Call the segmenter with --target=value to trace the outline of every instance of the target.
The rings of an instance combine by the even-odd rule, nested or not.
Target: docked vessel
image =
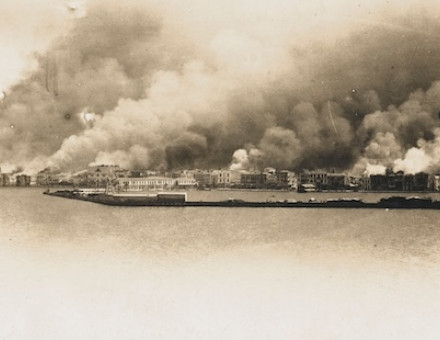
[[[47,191],[43,193],[48,195],[91,202],[95,203],[118,206],[160,206],[193,207],[233,207],[288,208],[369,208],[392,209],[440,209],[440,201],[433,200],[429,197],[403,196],[394,196],[380,199],[378,202],[365,202],[358,198],[348,198],[328,199],[323,201],[319,201],[312,199],[306,202],[293,200],[255,202],[238,199],[230,199],[222,201],[188,201],[186,192],[180,192],[138,193],[109,193],[100,191],[75,189],[76,190],[64,190],[52,192]]]

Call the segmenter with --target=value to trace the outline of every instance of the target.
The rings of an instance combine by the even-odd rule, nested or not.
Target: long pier
[[[214,207],[237,208],[327,208],[379,209],[440,209],[440,201],[434,201],[430,198],[424,198],[397,196],[393,196],[389,198],[384,198],[377,202],[366,202],[356,199],[335,199],[323,201],[309,201],[305,202],[299,201],[266,201],[256,202],[233,199],[222,201],[188,201],[175,198],[163,199],[151,199],[151,197],[133,196],[128,196],[124,197],[108,195],[100,193],[96,194],[80,195],[76,194],[71,191],[58,191],[54,192],[45,192],[47,195],[113,206],[176,207]]]

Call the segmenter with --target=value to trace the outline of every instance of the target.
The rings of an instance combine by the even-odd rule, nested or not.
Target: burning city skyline
[[[355,174],[384,172],[386,167],[410,173],[422,171],[438,172],[440,167],[440,48],[437,43],[440,27],[437,18],[440,8],[430,3],[388,1],[386,5],[376,0],[363,5],[341,0],[328,5],[316,0],[306,5],[283,0],[267,3],[244,0],[207,3],[199,0],[154,2],[133,0],[123,4],[117,1],[44,1],[41,8],[26,8],[22,18],[15,16],[16,24],[24,22],[28,15],[38,17],[28,25],[38,29],[31,34],[24,28],[20,28],[16,49],[31,37],[37,37],[30,47],[33,57],[22,57],[23,65],[4,73],[0,110],[0,164],[3,169],[37,172],[48,166],[73,171],[95,164],[116,164],[128,168],[203,168],[228,167],[235,169],[274,167],[293,170],[327,168],[338,168]],[[10,3],[10,12],[19,10]]]

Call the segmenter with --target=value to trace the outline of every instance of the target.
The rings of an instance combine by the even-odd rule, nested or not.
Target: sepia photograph
[[[0,9],[0,340],[42,339],[308,339],[438,339],[440,332],[440,25],[440,3],[433,0],[269,0],[1,0]]]

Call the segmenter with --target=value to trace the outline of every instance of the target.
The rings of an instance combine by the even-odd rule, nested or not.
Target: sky
[[[201,168],[255,169],[268,166],[299,171],[306,169],[337,169],[359,175],[384,172],[386,168],[413,173],[420,171],[435,172],[440,171],[440,124],[440,71],[436,67],[440,54],[436,38],[440,32],[438,21],[440,9],[433,1],[269,1],[232,0],[220,1],[158,1],[74,0],[8,1],[2,2],[0,14],[0,90],[0,165],[3,172],[17,171],[35,173],[47,167],[58,168],[64,171],[77,171],[96,164],[118,164],[124,168],[163,169]]]

